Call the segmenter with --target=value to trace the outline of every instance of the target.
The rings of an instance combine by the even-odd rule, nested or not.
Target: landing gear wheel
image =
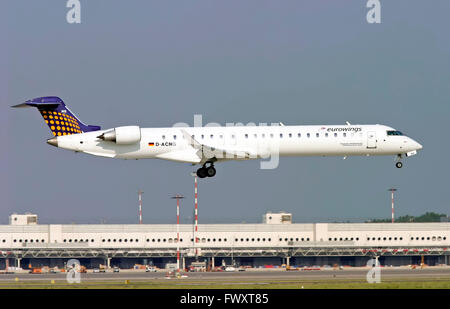
[[[214,177],[216,174],[216,168],[215,170],[214,166],[210,165],[212,166],[208,166],[210,167],[206,168],[206,172],[208,177]]]
[[[201,168],[199,168],[196,173],[199,178],[204,178],[208,176],[207,171],[207,169],[203,167]]]
[[[397,162],[396,165],[397,168],[402,168],[403,165],[402,162]]]

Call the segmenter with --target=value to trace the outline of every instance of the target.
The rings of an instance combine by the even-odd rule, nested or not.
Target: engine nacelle
[[[105,132],[97,137],[105,141],[110,141],[120,145],[124,145],[133,144],[140,142],[141,138],[141,131],[139,126],[125,126],[121,127],[117,127],[110,131]]]

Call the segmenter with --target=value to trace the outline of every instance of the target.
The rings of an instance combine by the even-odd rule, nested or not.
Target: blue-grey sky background
[[[343,124],[347,121],[363,124],[381,123],[395,127],[423,144],[424,148],[418,155],[405,160],[403,169],[395,169],[393,157],[305,158],[283,158],[276,170],[260,170],[258,161],[217,163],[218,176],[199,182],[199,223],[228,222],[260,222],[262,213],[271,210],[292,212],[296,222],[339,221],[390,217],[390,197],[387,189],[393,185],[399,189],[396,199],[396,215],[418,215],[428,211],[449,213],[448,123],[450,112],[450,1],[382,1],[382,24],[367,24],[365,0],[341,1],[268,1],[262,0],[230,1],[130,1],[82,0],[81,24],[67,24],[65,1],[42,0],[38,1],[7,0],[1,2],[0,145],[0,223],[5,224],[10,213],[30,211],[39,215],[41,223],[137,223],[137,188],[144,190],[144,223],[175,223],[175,201],[168,199],[174,192],[186,195],[181,205],[182,223],[191,222],[193,207],[193,182],[191,165],[157,160],[122,161],[78,154],[48,146],[45,141],[52,134],[36,110],[9,108],[30,98],[49,95],[59,96],[86,123],[110,127],[135,124],[145,127],[169,127],[178,122],[193,123],[193,114],[203,114],[203,122],[282,122],[286,124]]]

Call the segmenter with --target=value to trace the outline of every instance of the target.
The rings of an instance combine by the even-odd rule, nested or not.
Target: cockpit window
[[[402,136],[403,134],[403,133],[399,131],[389,130],[391,131],[387,131],[387,135],[390,136]]]

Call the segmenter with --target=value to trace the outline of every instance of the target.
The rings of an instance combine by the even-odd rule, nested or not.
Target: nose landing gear
[[[403,167],[403,163],[401,162],[402,156],[400,153],[397,157],[397,161],[395,165],[397,168],[401,168]]]
[[[206,164],[202,167],[198,169],[196,173],[199,178],[212,177],[214,177],[216,174],[216,169],[215,169],[213,164],[211,163],[209,167],[206,167]]]

